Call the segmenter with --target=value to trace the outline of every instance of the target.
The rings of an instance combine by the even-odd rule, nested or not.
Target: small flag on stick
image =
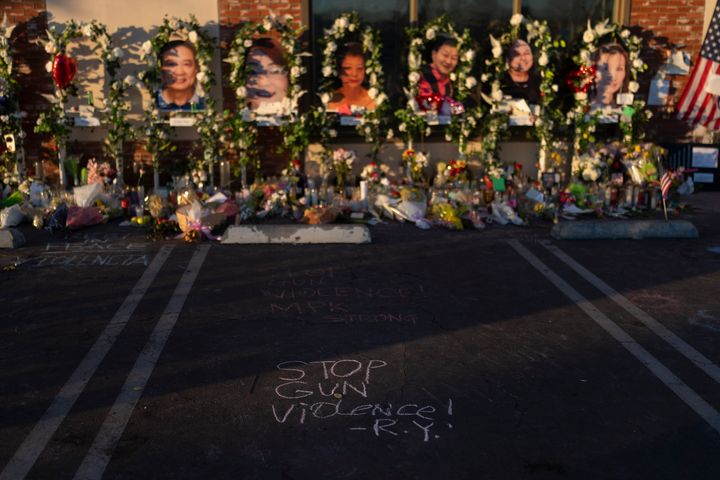
[[[660,180],[660,184],[665,220],[668,221],[667,209],[666,205],[666,201],[672,182],[672,176],[670,171],[666,170],[663,174]]]

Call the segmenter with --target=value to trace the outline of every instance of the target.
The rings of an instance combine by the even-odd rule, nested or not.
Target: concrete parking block
[[[554,226],[551,231],[551,236],[556,239],[564,240],[589,239],[635,239],[658,238],[684,238],[693,239],[699,237],[698,229],[690,222],[683,220],[676,220],[667,222],[660,220],[628,220],[626,221],[619,221],[571,222],[561,223]]]
[[[236,225],[228,227],[220,241],[224,244],[356,244],[371,243],[371,238],[369,230],[366,225],[320,225],[316,226],[304,225]]]
[[[9,228],[11,229],[0,229],[0,249],[7,249],[16,248],[24,245],[26,242],[24,235],[19,231],[15,229]]]

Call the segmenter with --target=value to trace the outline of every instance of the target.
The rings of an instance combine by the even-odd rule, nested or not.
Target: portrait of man
[[[254,40],[247,57],[247,64],[251,71],[246,82],[248,108],[259,113],[268,114],[281,113],[283,102],[287,97],[289,85],[289,80],[286,61],[283,49],[278,41],[269,37],[263,37]]]
[[[516,39],[510,46],[505,55],[507,70],[502,76],[501,87],[503,94],[509,96],[514,99],[520,99],[525,100],[528,104],[532,104],[536,105],[540,103],[540,77],[535,68],[535,63],[532,50],[529,44],[524,39]]]
[[[160,52],[161,71],[162,79],[161,89],[157,93],[157,104],[159,109],[165,111],[187,111],[204,109],[204,100],[197,93],[197,74],[199,70],[197,61],[195,48],[191,42],[180,40],[173,40],[164,45]]]
[[[336,112],[342,115],[350,115],[358,109],[374,111],[376,107],[376,103],[370,96],[366,85],[365,58],[362,45],[356,42],[351,42],[344,45],[340,50],[337,57],[337,70],[339,74],[340,87],[336,89],[328,105],[328,111]]]
[[[595,78],[595,87],[590,97],[591,103],[591,108],[603,108],[607,107],[614,108],[618,108],[617,96],[618,94],[627,92],[630,79],[629,62],[629,57],[627,52],[619,43],[607,43],[600,46],[595,54],[594,63],[596,71]]]

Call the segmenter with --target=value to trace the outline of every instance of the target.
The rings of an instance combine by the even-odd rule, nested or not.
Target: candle
[[[368,194],[368,182],[364,180],[360,182],[360,200],[364,200],[363,201],[367,200]]]

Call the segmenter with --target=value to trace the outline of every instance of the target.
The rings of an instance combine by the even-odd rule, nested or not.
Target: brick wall
[[[631,0],[630,23],[647,42],[648,47],[643,51],[643,57],[649,64],[649,72],[653,74],[666,59],[671,46],[681,44],[685,46],[684,50],[695,60],[699,52],[703,39],[703,27],[705,8],[705,0]],[[671,108],[654,109],[656,116],[650,127],[649,135],[655,141],[675,141],[689,139],[691,132],[687,125],[674,119],[674,105],[690,75],[685,76],[671,76],[670,102]]]

